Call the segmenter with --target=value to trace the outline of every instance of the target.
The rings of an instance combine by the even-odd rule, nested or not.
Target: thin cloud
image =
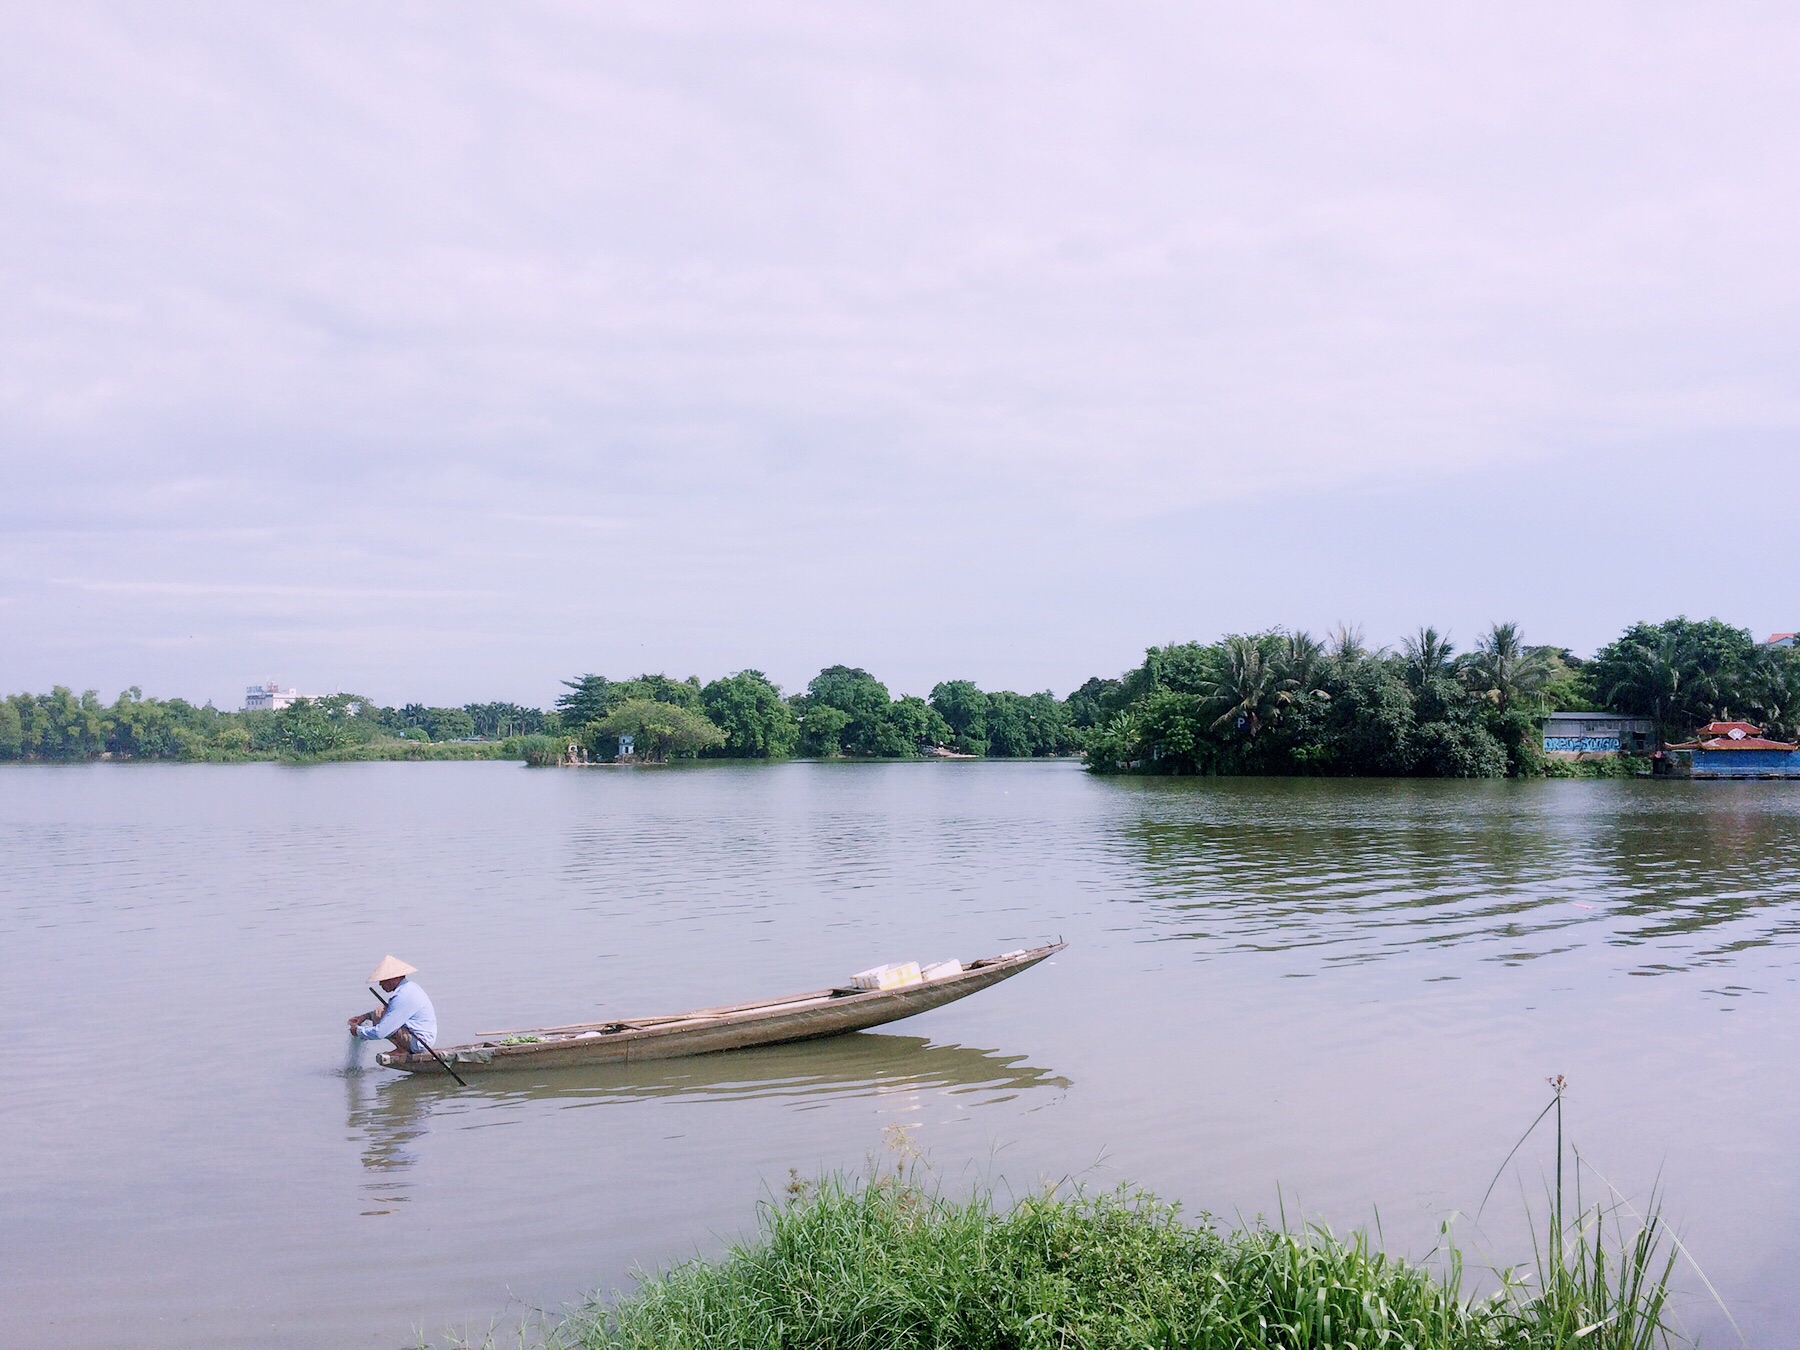
[[[1346,609],[1330,580],[1355,572],[1380,623],[1401,603],[1467,633],[1500,611],[1583,647],[1639,616],[1705,603],[1654,568],[1612,578],[1610,550],[1699,465],[1774,484],[1800,433],[1792,371],[1800,266],[1787,226],[1800,208],[1800,163],[1769,129],[1800,121],[1800,17],[1778,10],[1711,12],[1524,4],[1498,17],[1421,4],[1246,9],[654,4],[246,10],[196,2],[14,7],[0,25],[0,602],[30,645],[0,651],[0,678],[237,685],[242,667],[303,681],[542,696],[559,674],[616,660],[713,672],[754,664],[799,681],[841,647],[911,688],[967,663],[1006,683],[1070,682],[1127,664],[1143,642]],[[335,604],[472,633],[469,660],[418,671],[412,636],[376,623],[320,658],[298,617]],[[1407,527],[1368,493],[1464,521],[1464,546],[1403,577]],[[1785,629],[1783,567],[1744,567],[1710,604]],[[1573,504],[1558,492],[1606,463],[1635,482]],[[1564,529],[1540,559],[1519,553],[1519,513]],[[1302,518],[1329,537],[1318,553],[1285,536]],[[158,655],[165,630],[198,635],[188,655]]]
[[[179,598],[209,598],[216,597],[301,599],[323,603],[350,600],[473,600],[497,598],[503,593],[495,590],[419,589],[380,587],[347,587],[294,584],[262,584],[98,579],[59,577],[50,579],[51,584],[98,594]]]

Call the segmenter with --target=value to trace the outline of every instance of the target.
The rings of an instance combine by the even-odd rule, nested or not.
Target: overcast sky
[[[920,4],[67,3],[0,11],[0,689],[137,685],[234,707],[253,680],[427,702],[549,701],[571,674],[764,670],[791,690],[829,662],[864,665],[905,693],[947,678],[1057,692],[1136,663],[1145,645],[1255,628],[1360,622],[1381,643],[1431,621],[1466,645],[1493,619],[1518,619],[1530,639],[1590,650],[1635,619],[1714,614],[1762,632],[1799,627],[1800,17],[1788,6]]]

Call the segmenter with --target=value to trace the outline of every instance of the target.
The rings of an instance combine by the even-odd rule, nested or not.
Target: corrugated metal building
[[[1625,753],[1650,754],[1656,749],[1657,739],[1654,722],[1648,718],[1596,712],[1559,712],[1550,714],[1544,719],[1542,748],[1547,755],[1564,758],[1576,758]]]

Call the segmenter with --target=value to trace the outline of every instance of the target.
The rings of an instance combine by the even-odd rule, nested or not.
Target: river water
[[[481,1332],[743,1236],[790,1172],[863,1166],[899,1123],[947,1186],[1138,1183],[1229,1222],[1284,1208],[1341,1228],[1380,1222],[1388,1247],[1424,1253],[1449,1215],[1476,1262],[1526,1259],[1525,1203],[1541,1195],[1552,1146],[1535,1135],[1473,1222],[1487,1184],[1563,1073],[1570,1136],[1603,1177],[1636,1204],[1654,1188],[1752,1345],[1800,1344],[1790,1313],[1799,1286],[1800,784],[1648,782],[1128,781],[1092,779],[1072,764],[925,763],[558,771],[499,764],[12,767],[0,772],[0,1012],[9,1059],[0,1098],[0,1322],[7,1345],[390,1347]],[[418,966],[449,1043],[497,1028],[661,1012],[819,986],[881,961],[986,955],[1062,935],[1069,949],[1014,981],[879,1033],[683,1062],[445,1081],[347,1066],[343,1018],[370,1003],[360,978],[389,950]],[[1679,1312],[1713,1346],[1738,1338],[1688,1270]]]

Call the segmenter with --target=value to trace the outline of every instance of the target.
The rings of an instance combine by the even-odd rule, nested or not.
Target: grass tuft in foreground
[[[583,1308],[553,1331],[553,1344],[587,1350],[672,1350],[676,1347],[838,1348],[1141,1347],[1323,1347],[1437,1350],[1558,1347],[1611,1350],[1670,1344],[1662,1316],[1669,1266],[1657,1263],[1661,1234],[1653,1218],[1632,1238],[1580,1221],[1566,1230],[1557,1218],[1534,1279],[1503,1275],[1498,1293],[1478,1300],[1464,1296],[1462,1261],[1451,1247],[1438,1273],[1375,1252],[1363,1233],[1341,1238],[1318,1226],[1299,1233],[1260,1227],[1222,1235],[1205,1219],[1190,1225],[1172,1207],[1141,1192],[1038,1194],[1002,1212],[986,1194],[957,1202],[919,1184],[912,1169],[856,1183],[837,1178],[795,1187],[788,1203],[764,1207],[759,1237],[715,1262],[693,1262],[646,1280],[619,1302]]]

